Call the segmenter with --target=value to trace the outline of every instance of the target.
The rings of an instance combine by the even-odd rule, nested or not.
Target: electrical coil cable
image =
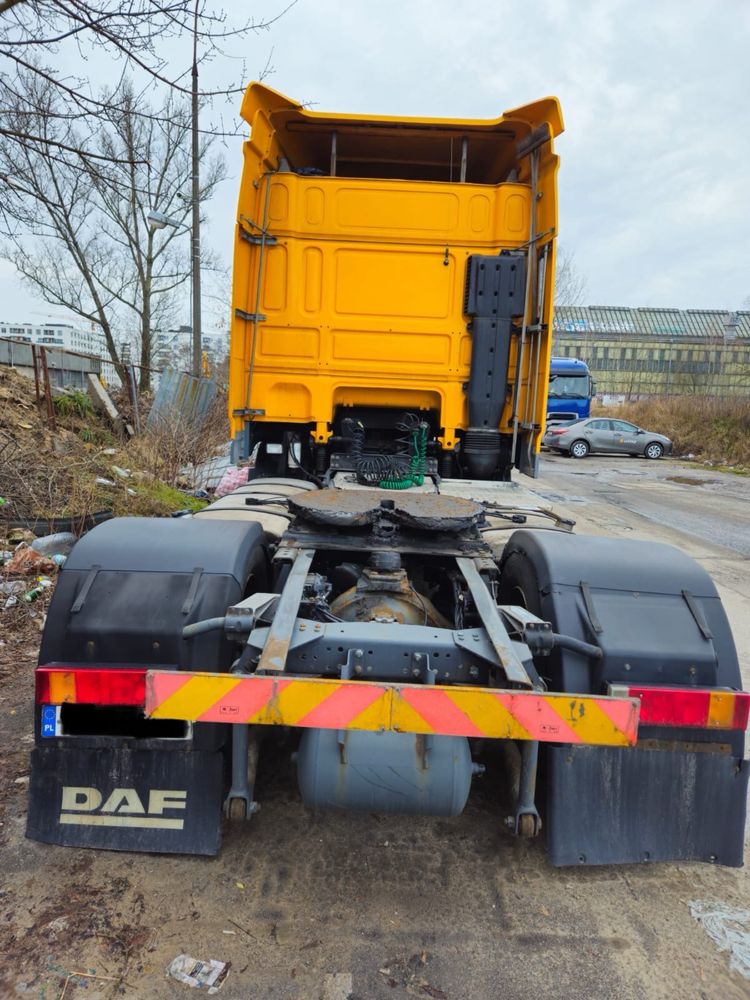
[[[406,413],[401,421],[396,424],[397,428],[403,435],[397,440],[401,447],[399,456],[409,456],[409,466],[398,474],[385,477],[379,482],[379,486],[384,489],[401,490],[423,485],[426,468],[426,456],[428,424],[420,419],[416,414]]]
[[[350,439],[349,452],[354,462],[357,478],[360,483],[368,485],[376,485],[385,477],[393,475],[400,475],[408,466],[408,455],[364,454],[365,434],[365,428],[361,422],[347,418],[343,423],[343,429],[346,436]]]
[[[343,432],[350,440],[349,452],[353,459],[358,481],[363,484],[376,485],[384,489],[400,490],[423,484],[426,467],[426,456],[428,425],[413,413],[405,413],[395,428],[401,433],[396,442],[398,449],[393,455],[364,453],[365,429],[363,423],[347,418],[344,422]]]

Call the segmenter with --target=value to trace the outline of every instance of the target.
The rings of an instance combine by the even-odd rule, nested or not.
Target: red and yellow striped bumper
[[[630,697],[588,696],[501,690],[466,686],[444,687],[311,678],[255,676],[241,677],[226,674],[149,671],[146,676],[145,713],[152,718],[313,728],[363,730],[543,741],[556,743],[625,746],[636,744],[638,725],[638,700]]]

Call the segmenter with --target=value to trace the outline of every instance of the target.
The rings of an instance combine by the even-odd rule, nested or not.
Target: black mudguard
[[[538,657],[534,663],[551,690],[579,693],[606,693],[609,684],[632,685],[646,684],[741,689],[739,665],[729,624],[716,588],[707,573],[683,552],[665,544],[547,532],[520,530],[508,540],[501,565],[500,603],[518,603],[521,595],[530,611],[553,623],[554,630],[599,646],[604,656],[596,661],[569,650],[555,649],[548,658]],[[544,752],[547,790],[546,827],[550,858],[554,865],[602,864],[660,860],[703,861],[741,867],[749,769],[744,757],[743,732],[641,726],[636,747],[624,749],[549,745]]]
[[[547,848],[553,866],[615,864],[644,861],[704,861],[737,868],[743,865],[743,837],[750,766],[728,754],[679,750],[633,749],[568,746],[548,750],[548,813]]]
[[[34,840],[61,845],[127,851],[217,855],[221,837],[221,813],[223,754],[216,752],[155,749],[139,750],[112,747],[94,748],[37,747],[32,753],[27,836]]]
[[[266,558],[263,533],[259,524],[228,521],[218,522],[187,517],[178,519],[154,518],[116,518],[96,528],[76,543],[62,570],[51,604],[41,644],[39,663],[145,664],[182,669],[219,670],[231,664],[235,648],[220,630],[186,641],[181,638],[183,627],[199,620],[223,615],[227,607],[241,600],[250,588],[261,591],[266,585]]]
[[[75,545],[62,571],[50,608],[40,650],[40,664],[69,664],[80,667],[132,666],[179,670],[227,671],[238,651],[220,629],[188,641],[181,638],[184,626],[199,620],[219,616],[253,590],[266,589],[268,563],[263,532],[258,524],[174,519],[121,518],[100,525]],[[59,711],[61,732],[46,730],[41,705],[35,710],[36,748],[32,753],[27,836],[43,842],[131,851],[216,854],[220,839],[228,725],[200,724],[166,739],[162,722],[144,719],[141,714],[62,705]],[[73,721],[79,707],[90,713],[76,731]]]

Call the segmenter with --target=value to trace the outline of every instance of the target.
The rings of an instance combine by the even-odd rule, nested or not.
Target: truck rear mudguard
[[[712,580],[698,564],[673,547],[656,543],[519,530],[511,537],[503,555],[501,601],[521,604],[553,624],[554,630],[600,645],[604,656],[593,664],[567,649],[557,649],[537,666],[553,691],[646,693],[651,686],[732,692],[742,689],[737,656],[727,618]],[[553,865],[602,864],[663,860],[703,861],[741,867],[749,769],[744,757],[744,732],[714,724],[655,725],[659,715],[646,716],[643,703],[636,747],[550,746],[547,751],[547,844]]]
[[[128,741],[109,738],[97,741],[76,742],[76,746],[38,746],[32,753],[27,834],[31,839],[68,846],[103,848],[115,850],[215,855],[220,845],[224,755],[215,751],[168,748],[156,741],[150,748],[128,746]]]
[[[76,544],[62,571],[50,608],[40,652],[40,664],[88,667],[89,684],[95,684],[99,665],[110,675],[118,664],[141,668],[119,672],[125,703],[150,666],[182,671],[206,664],[217,671],[230,669],[234,648],[221,630],[199,636],[188,644],[181,636],[184,625],[224,614],[226,608],[242,599],[250,588],[266,588],[267,563],[262,529],[255,523],[177,519],[120,518],[97,527]],[[217,854],[220,845],[222,792],[225,785],[227,725],[148,720],[133,707],[96,704],[96,691],[81,705],[48,689],[36,691],[36,747],[32,753],[27,837],[61,845],[136,851]]]

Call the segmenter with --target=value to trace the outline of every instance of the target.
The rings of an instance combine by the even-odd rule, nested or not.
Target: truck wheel
[[[663,446],[658,442],[652,442],[646,446],[644,453],[645,457],[649,459],[657,459],[661,458],[664,452]]]
[[[574,441],[569,450],[569,454],[576,459],[583,459],[589,454],[590,448],[587,442],[582,439]]]
[[[540,616],[541,606],[538,578],[533,566],[529,560],[519,553],[512,553],[503,564],[499,587],[498,604],[519,605],[533,614]]]

